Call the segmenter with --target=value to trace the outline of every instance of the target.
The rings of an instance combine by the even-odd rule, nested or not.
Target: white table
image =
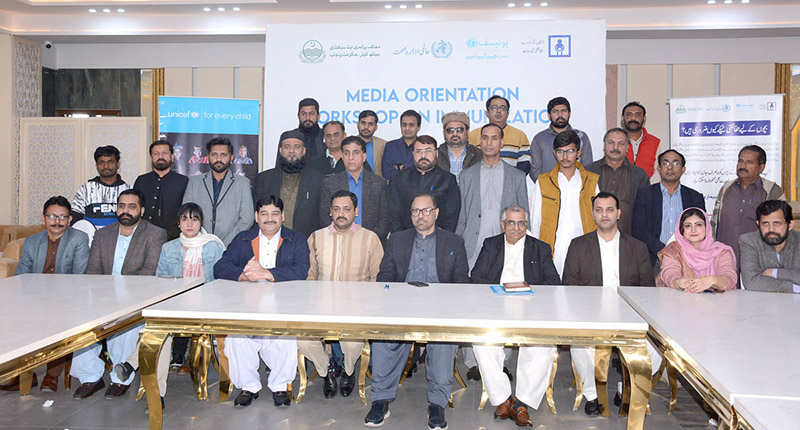
[[[791,429],[797,428],[800,422],[800,399],[791,399],[745,396],[737,396],[734,403],[734,409],[739,420],[738,424],[742,427],[758,430]]]
[[[731,406],[739,396],[769,396],[800,399],[800,366],[788,366],[791,357],[800,357],[800,295],[771,293],[736,290],[718,294],[693,294],[668,288],[621,288],[620,293],[628,302],[651,326],[651,335],[665,353],[665,357],[679,370],[702,396],[726,419],[732,419]]]
[[[0,296],[2,300],[0,307],[0,381],[16,376],[21,375],[21,394],[30,393],[30,371],[40,365],[70,353],[136,324],[141,321],[141,309],[202,284],[203,278],[168,279],[150,276],[70,275],[44,274],[26,274],[0,280]]]
[[[634,376],[634,389],[628,428],[642,428],[650,390],[650,361],[644,344],[648,325],[612,289],[593,287],[534,287],[535,295],[506,296],[493,294],[487,285],[438,284],[420,288],[401,283],[379,283],[300,281],[277,283],[248,283],[216,280],[195,290],[143,310],[146,326],[140,350],[140,368],[148,399],[151,429],[161,429],[161,410],[155,371],[157,353],[167,334],[250,334],[395,340],[535,344],[616,345],[624,354]],[[222,390],[224,374],[220,372]]]

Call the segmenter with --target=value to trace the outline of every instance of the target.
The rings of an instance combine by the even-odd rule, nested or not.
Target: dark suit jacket
[[[637,239],[645,243],[649,251],[652,266],[658,261],[657,254],[666,245],[660,241],[662,221],[662,195],[659,182],[638,191],[633,209],[632,235]],[[705,200],[700,193],[682,184],[680,189],[683,208],[698,207],[705,210]]]
[[[531,285],[561,285],[560,279],[553,262],[550,247],[547,243],[526,235],[523,254],[524,280]],[[502,234],[485,239],[477,260],[471,274],[472,282],[484,284],[499,284],[504,266],[505,240],[505,233]]]
[[[318,171],[307,167],[301,170],[292,225],[293,229],[298,231],[307,237],[321,227],[318,213],[321,183],[324,176]],[[271,195],[280,196],[282,180],[282,171],[278,168],[273,168],[260,173],[255,177],[253,188],[254,207],[259,199]]]
[[[436,234],[436,258],[437,274],[440,283],[469,283],[469,269],[463,240],[460,236],[437,227]],[[377,276],[377,281],[390,282],[404,282],[409,268],[412,250],[417,231],[413,228],[392,233],[385,248],[383,258],[380,265],[380,270]]]
[[[122,275],[155,275],[162,246],[167,240],[167,234],[165,230],[142,219],[133,234],[126,254],[121,272]],[[112,274],[114,259],[120,224],[115,223],[98,230],[94,236],[91,248],[89,260],[86,270],[86,274]]]
[[[573,239],[569,247],[563,273],[563,285],[603,286],[602,265],[597,231],[596,230]],[[648,259],[646,246],[640,241],[626,234],[620,232],[619,244],[620,286],[656,286],[652,267]]]
[[[282,226],[280,231],[281,240],[276,257],[276,267],[270,270],[276,282],[295,280],[306,280],[310,266],[309,255],[309,250],[306,237],[294,230]],[[257,226],[246,231],[239,233],[230,244],[214,267],[214,274],[217,279],[226,279],[236,281],[242,273],[249,260],[254,257],[252,241],[259,235],[259,227]]]
[[[384,179],[364,169],[362,179],[362,194],[361,199],[358,203],[358,209],[362,219],[362,226],[374,232],[384,245],[388,234],[388,201],[387,186]],[[333,193],[342,190],[349,190],[348,173],[344,171],[324,178],[322,182],[319,203],[320,226],[329,225],[332,221],[330,214],[331,200]]]

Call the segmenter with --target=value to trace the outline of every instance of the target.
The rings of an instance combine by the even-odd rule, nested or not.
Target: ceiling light
[[[540,5],[542,7],[547,7],[548,5],[548,3],[546,2],[541,2]]]
[[[749,0],[741,0],[742,5],[743,4],[745,4],[749,3]]]
[[[423,6],[422,4],[416,4],[415,7],[416,9],[420,9],[424,7]]]
[[[105,13],[110,13],[111,11],[110,9],[106,8],[102,10]]]
[[[402,4],[398,7],[401,9],[406,9],[407,7],[407,5],[403,4]]]
[[[91,13],[95,13],[98,11],[95,9],[89,9],[88,12]]]
[[[515,7],[517,5],[514,3],[508,3],[508,7],[511,8]]]
[[[385,7],[385,9],[391,9],[392,7],[392,5],[391,4],[387,4],[383,7]]]
[[[525,7],[530,7],[533,5],[529,2],[527,2],[522,5]]]
[[[203,10],[206,12],[210,12],[211,10],[212,9],[208,7],[204,7]]]
[[[236,12],[240,11],[241,9],[238,7],[233,7],[232,10]]]
[[[709,0],[706,2],[710,5],[712,5],[716,3],[716,1],[714,0]]]
[[[116,12],[120,13],[124,13],[125,11],[125,9],[120,8],[116,10],[118,11]]]
[[[223,7],[218,7],[217,10],[221,12],[224,12],[226,9]]]
[[[733,0],[725,0],[724,3],[727,4],[732,4],[733,2]]]

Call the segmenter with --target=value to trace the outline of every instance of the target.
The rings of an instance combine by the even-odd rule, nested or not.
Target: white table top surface
[[[178,279],[147,276],[73,275],[27,274],[0,280],[0,363],[4,363],[95,327],[110,323],[160,301],[201,284],[204,280],[200,278],[188,278]]]
[[[402,283],[388,283],[297,281],[278,283],[259,282],[255,283],[217,280],[194,290],[143,310],[144,317],[200,319],[220,319],[258,321],[290,321],[369,324],[376,325],[433,325],[447,327],[592,329],[601,330],[647,330],[647,323],[632,310],[613,289],[596,287],[533,286],[535,295],[494,295],[488,285],[454,284],[437,284],[421,288]]]
[[[800,399],[794,399],[759,397],[740,396],[736,398],[734,406],[739,413],[754,429],[760,430],[790,429],[800,427]]]
[[[731,403],[739,395],[768,395],[800,398],[800,366],[791,365],[800,355],[800,295],[735,290],[719,294],[693,294],[668,288],[621,288],[620,293],[676,351],[686,351],[682,355],[715,388]]]

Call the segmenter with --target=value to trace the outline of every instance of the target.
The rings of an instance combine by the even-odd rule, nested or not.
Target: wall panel
[[[218,68],[202,68],[198,69],[198,97],[205,97],[228,98],[233,98],[234,94],[233,88],[234,86],[234,70],[230,67],[222,67]]]
[[[774,74],[775,67],[774,63],[758,63],[754,64],[721,64],[720,69],[720,95],[745,95],[768,94],[774,93],[774,87],[775,83]]]
[[[165,68],[165,96],[179,96],[188,97],[192,96],[192,68]]]

